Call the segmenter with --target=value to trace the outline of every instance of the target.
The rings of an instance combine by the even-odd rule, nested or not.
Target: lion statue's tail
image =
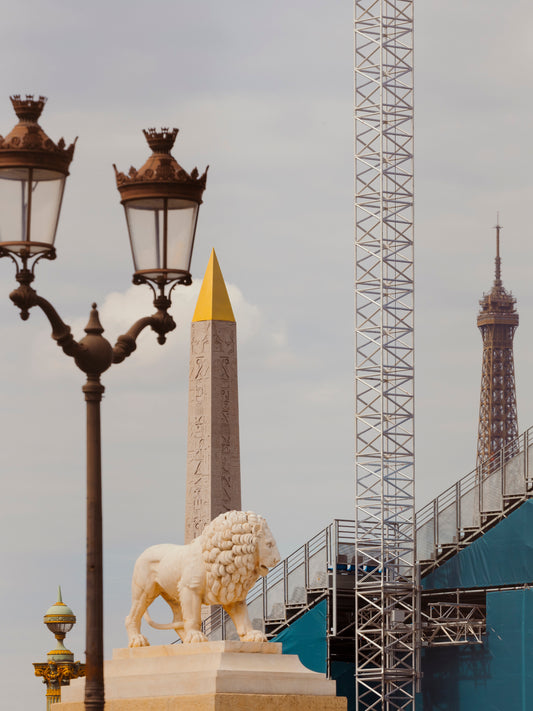
[[[175,621],[170,623],[162,624],[154,622],[149,615],[148,611],[145,611],[144,616],[145,619],[150,626],[158,630],[172,630],[183,629],[184,625],[183,621]]]

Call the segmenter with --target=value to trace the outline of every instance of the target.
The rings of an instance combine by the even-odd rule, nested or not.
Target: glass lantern
[[[76,618],[70,607],[64,604],[62,600],[61,589],[59,586],[58,593],[58,601],[48,609],[44,616],[44,622],[50,631],[55,635],[56,641],[56,647],[48,653],[49,660],[56,661],[73,661],[73,657],[72,652],[64,647],[63,641],[66,635],[72,628],[76,621]]]
[[[0,248],[24,259],[37,255],[53,251],[54,243],[66,178],[74,150],[74,143],[67,149],[62,138],[56,145],[44,132],[37,122],[47,100],[42,96],[35,100],[31,95],[23,98],[16,94],[11,100],[19,121],[6,138],[0,140]]]
[[[134,282],[153,282],[161,287],[169,283],[191,284],[190,268],[199,208],[205,187],[207,170],[200,177],[196,168],[189,174],[181,167],[170,153],[179,129],[162,129],[158,133],[154,128],[143,132],[153,153],[140,170],[130,169],[128,176],[117,171],[115,166],[117,185],[125,212],[134,265]]]

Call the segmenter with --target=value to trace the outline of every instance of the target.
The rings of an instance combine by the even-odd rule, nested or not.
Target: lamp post
[[[76,622],[76,618],[71,609],[62,602],[61,588],[58,589],[58,601],[46,611],[44,618],[44,623],[54,634],[56,638],[56,648],[48,652],[47,657],[48,661],[43,663],[33,663],[36,676],[42,677],[47,689],[46,693],[47,711],[51,711],[52,704],[61,702],[61,686],[70,685],[70,680],[85,676],[85,664],[74,662],[74,656],[70,650],[66,649],[63,643],[66,633],[70,631]]]
[[[18,286],[9,296],[26,321],[31,307],[40,306],[51,324],[53,339],[87,376],[82,389],[85,396],[87,419],[87,533],[86,670],[85,711],[104,711],[103,654],[103,610],[100,404],[104,390],[100,377],[112,364],[121,362],[135,350],[137,337],[147,326],[156,332],[160,344],[165,343],[166,335],[177,326],[169,312],[171,292],[177,284],[191,285],[190,267],[198,214],[206,181],[207,170],[200,176],[196,167],[189,175],[170,154],[178,130],[143,131],[153,153],[138,171],[131,167],[128,176],[115,169],[117,184],[125,210],[134,263],[133,283],[149,285],[153,292],[156,312],[135,322],[125,334],[120,336],[114,347],[104,336],[96,305],[92,305],[85,337],[77,342],[51,303],[39,295],[31,285],[35,277],[35,266],[40,260],[56,258],[54,242],[68,169],[73,155],[75,142],[67,148],[63,139],[54,144],[37,122],[47,99],[15,95],[10,98],[20,121],[5,138],[0,138],[0,257],[10,257],[15,264]]]

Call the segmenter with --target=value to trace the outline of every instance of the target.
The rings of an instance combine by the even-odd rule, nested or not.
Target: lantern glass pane
[[[60,633],[68,633],[72,628],[74,624],[73,622],[47,622],[46,624],[50,631],[55,634]]]
[[[197,203],[189,200],[170,198],[147,198],[127,202],[125,206],[126,216],[130,238],[135,270],[144,272],[145,276],[154,278],[159,274],[158,270],[179,270],[185,272],[189,271],[198,207]]]
[[[0,168],[0,243],[25,243],[7,245],[12,252],[19,253],[23,249],[27,249],[30,254],[36,254],[53,245],[56,232],[66,176],[56,171],[34,168]]]
[[[182,200],[168,200],[168,247],[167,260],[169,268],[179,269],[189,272],[198,210],[198,204],[194,202]]]

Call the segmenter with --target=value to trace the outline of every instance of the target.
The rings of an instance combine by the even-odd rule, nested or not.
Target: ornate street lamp
[[[118,187],[125,210],[135,268],[134,280],[138,283],[153,282],[161,287],[170,282],[191,285],[190,265],[199,206],[205,185],[205,175],[199,178],[197,168],[189,175],[177,162],[170,153],[179,130],[165,128],[158,132],[152,128],[143,132],[153,153],[138,172],[132,166],[127,177],[115,169]]]
[[[33,663],[36,676],[42,677],[47,689],[46,693],[47,711],[51,711],[52,704],[61,702],[61,687],[70,684],[70,680],[85,676],[85,664],[74,661],[74,656],[71,651],[65,648],[63,641],[66,635],[72,628],[76,621],[76,617],[70,608],[62,602],[61,590],[59,586],[58,593],[58,601],[48,609],[44,616],[44,624],[54,633],[56,640],[56,647],[47,653],[47,662],[41,663]]]
[[[135,268],[133,283],[146,283],[153,289],[156,312],[135,322],[125,334],[119,337],[114,347],[104,337],[95,303],[92,307],[85,337],[77,343],[53,306],[32,288],[35,266],[41,258],[55,259],[54,241],[66,177],[74,149],[74,143],[66,149],[63,138],[56,144],[48,138],[37,122],[45,103],[45,97],[10,97],[20,122],[5,139],[0,138],[0,256],[10,257],[16,265],[16,276],[19,286],[9,296],[20,310],[22,319],[27,320],[31,308],[39,306],[50,321],[53,339],[88,377],[82,388],[87,405],[87,574],[86,665],[85,707],[87,711],[104,711],[103,658],[103,607],[100,403],[104,389],[99,377],[114,363],[120,363],[135,350],[137,336],[148,326],[157,333],[159,343],[164,344],[167,334],[177,326],[169,312],[171,291],[178,284],[191,284],[190,265],[199,208],[205,186],[207,169],[201,177],[196,168],[189,174],[169,155],[178,130],[144,131],[153,153],[140,171],[131,168],[128,176],[115,170],[122,203],[125,209]]]

